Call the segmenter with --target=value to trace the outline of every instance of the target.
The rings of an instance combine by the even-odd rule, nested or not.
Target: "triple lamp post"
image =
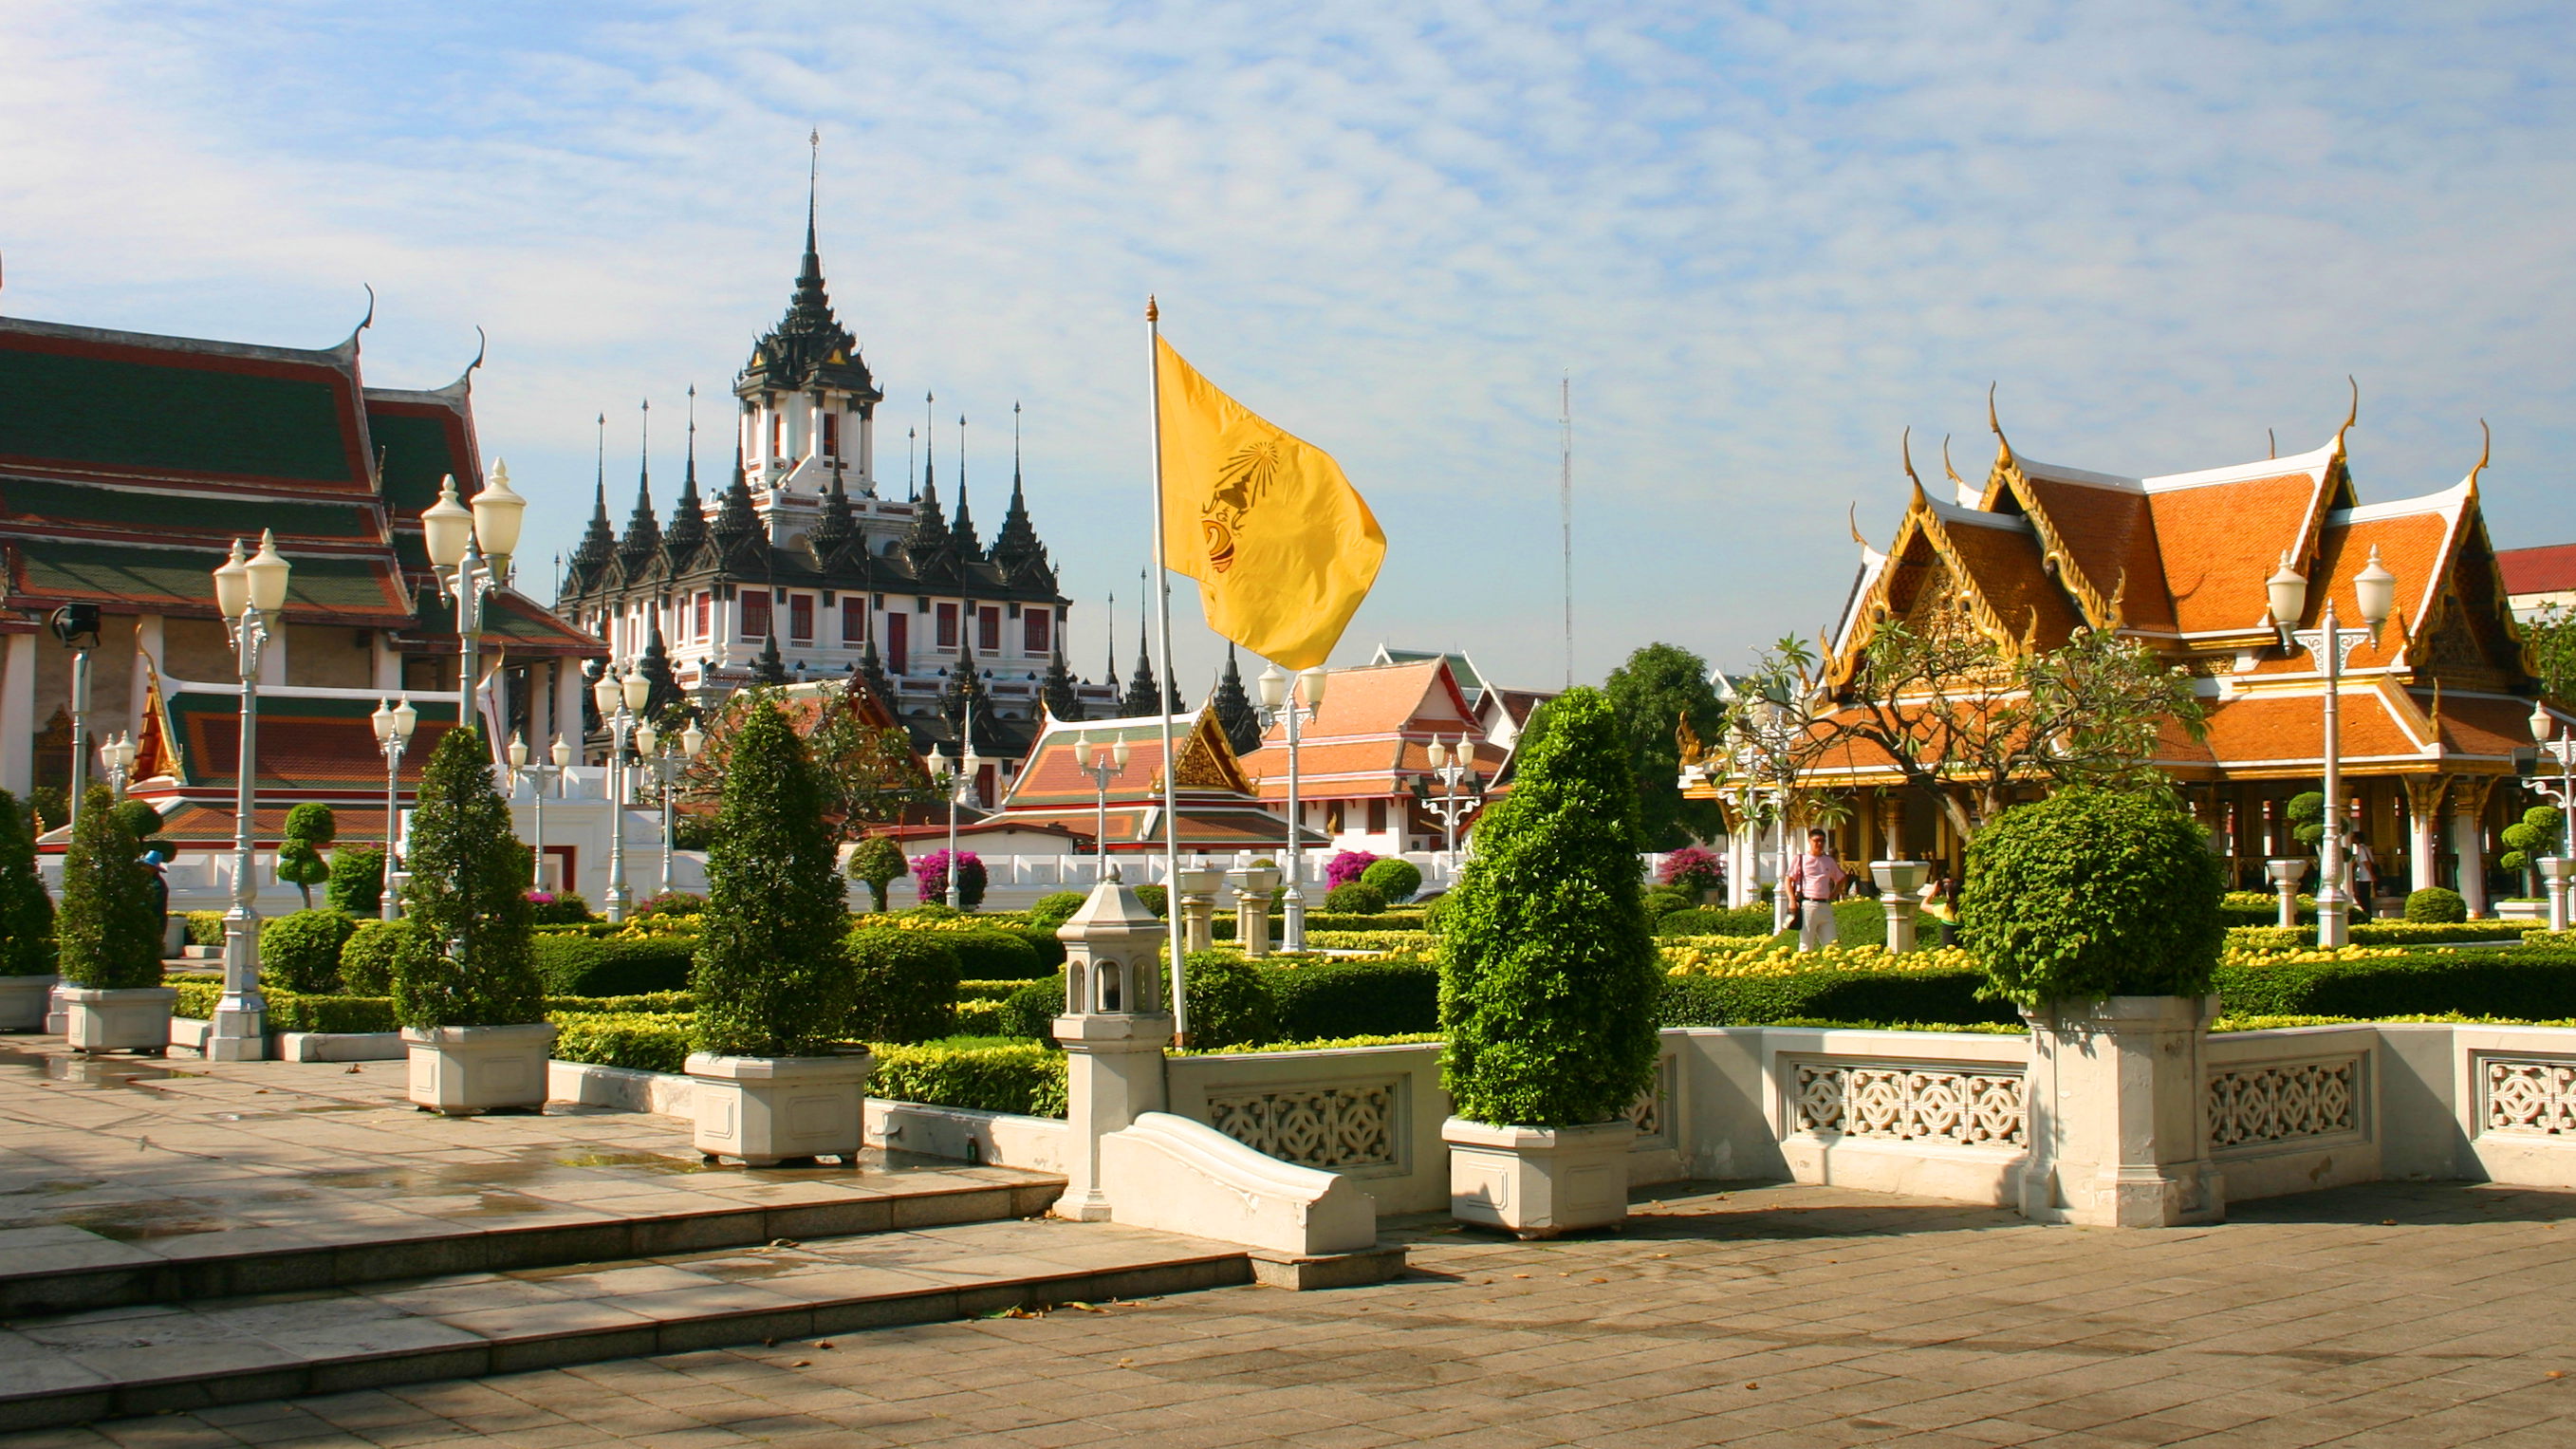
[[[272,532],[264,532],[257,553],[245,559],[241,539],[234,539],[227,561],[212,572],[216,599],[234,647],[241,697],[236,766],[236,817],[231,904],[224,917],[223,988],[202,1053],[210,1060],[260,1060],[265,1052],[265,1003],[258,984],[260,918],[255,906],[257,883],[254,825],[257,729],[257,689],[264,645],[279,627],[292,565],[277,553]]]
[[[625,763],[629,737],[650,700],[651,682],[637,668],[622,677],[605,669],[593,686],[594,702],[612,738],[607,764],[609,810],[609,878],[603,901],[603,914],[610,923],[623,923],[630,901],[625,872],[625,811],[627,797]]]
[[[948,834],[944,902],[951,910],[960,908],[958,848],[958,808],[974,791],[982,763],[969,735],[961,728],[962,757],[955,763],[936,745],[927,763],[935,784],[946,793],[948,804]]]
[[[1257,679],[1257,713],[1265,729],[1285,722],[1285,745],[1287,756],[1287,823],[1285,856],[1286,874],[1281,899],[1283,916],[1282,949],[1291,952],[1305,951],[1304,898],[1301,888],[1302,840],[1298,751],[1301,721],[1312,720],[1320,710],[1326,693],[1327,673],[1321,666],[1310,667],[1291,677],[1272,663]]]
[[[2279,570],[2267,582],[2270,607],[2283,648],[2293,655],[2302,649],[2321,662],[2324,670],[2323,831],[2319,850],[2318,945],[2323,950],[2347,945],[2350,898],[2346,891],[2340,770],[2339,690],[2343,667],[2351,652],[2367,639],[2374,641],[2393,610],[2397,579],[2381,562],[2374,545],[2365,567],[2352,582],[2365,629],[2339,629],[2333,594],[2330,588],[2317,630],[2297,630],[2294,623],[2303,616],[2309,581],[2292,567],[2286,554]]]
[[[1429,797],[1427,788],[1417,776],[1418,803],[1442,819],[1446,837],[1446,853],[1451,857],[1449,870],[1456,872],[1457,832],[1460,821],[1480,804],[1481,782],[1475,771],[1473,749],[1462,733],[1455,748],[1435,738],[1426,749],[1433,774],[1441,780],[1446,794],[1438,800]],[[1463,780],[1469,793],[1462,799],[1458,791]]]
[[[398,833],[398,790],[399,768],[417,724],[418,712],[405,695],[398,704],[381,698],[378,709],[371,714],[370,723],[387,767],[384,839],[384,890],[380,898],[380,920],[396,920],[399,910],[397,837]]]
[[[113,794],[121,800],[128,786],[130,772],[140,752],[130,734],[118,734],[105,739],[100,748],[100,761],[109,773]]]
[[[1108,848],[1106,838],[1106,793],[1109,783],[1128,768],[1131,756],[1129,743],[1122,735],[1106,748],[1091,742],[1078,740],[1075,749],[1075,767],[1095,784],[1097,812],[1095,839],[1095,853],[1100,862],[1095,873],[1095,883],[1108,878]],[[1081,753],[1087,743],[1091,751],[1087,758]]]
[[[511,557],[519,537],[527,500],[512,490],[504,461],[496,461],[486,484],[473,499],[470,510],[458,502],[454,476],[444,477],[439,499],[421,515],[426,547],[443,601],[452,602],[460,644],[459,725],[470,729],[479,725],[479,639],[485,598],[509,582]]]
[[[534,819],[532,856],[533,862],[532,883],[537,890],[546,890],[543,809],[548,789],[565,776],[573,760],[573,751],[560,734],[554,738],[547,762],[532,762],[529,749],[523,737],[514,732],[507,754],[513,774],[531,778]]]
[[[2560,777],[2554,787],[2544,775],[2534,781],[2535,787],[2560,807],[2562,824],[2562,843],[2557,857],[2539,861],[2548,894],[2550,930],[2563,932],[2571,928],[2571,915],[2576,913],[2576,901],[2571,901],[2571,891],[2576,891],[2576,881],[2571,881],[2571,870],[2576,870],[2576,727],[2560,734],[2555,719],[2544,702],[2536,702],[2530,721],[2531,732],[2543,759],[2555,762]]]
[[[657,730],[649,719],[638,725],[635,735],[640,760],[656,779],[662,839],[657,893],[668,893],[671,888],[671,867],[674,848],[672,799],[674,783],[701,753],[706,737],[693,720],[675,737]]]

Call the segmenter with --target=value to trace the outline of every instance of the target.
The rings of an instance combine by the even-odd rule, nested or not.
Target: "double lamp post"
[[[2350,901],[2345,879],[2343,802],[2341,798],[2339,694],[2343,668],[2351,652],[2366,640],[2375,640],[2393,610],[2397,579],[2381,562],[2374,546],[2364,569],[2352,580],[2356,600],[2365,628],[2339,628],[2335,600],[2330,587],[2317,630],[2297,630],[2294,625],[2304,614],[2309,581],[2284,558],[2281,568],[2267,582],[2270,607],[2283,648],[2293,655],[2303,650],[2319,661],[2324,671],[2323,815],[2317,898],[2318,947],[2331,950],[2347,944]]]

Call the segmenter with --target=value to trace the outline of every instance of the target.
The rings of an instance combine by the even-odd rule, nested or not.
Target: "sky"
[[[1972,479],[1993,455],[1986,392],[2023,455],[2133,476],[2217,466],[2320,446],[2361,390],[2351,461],[2364,502],[2453,485],[2495,433],[2482,491],[2498,547],[2576,540],[2569,339],[2576,336],[2576,24],[2555,4],[1993,4],[1039,3],[838,6],[9,2],[0,19],[0,314],[309,348],[341,341],[378,296],[362,364],[371,385],[440,386],[491,340],[474,388],[482,447],[533,500],[523,559],[570,550],[589,511],[600,413],[615,518],[632,507],[640,400],[653,401],[652,469],[665,519],[680,475],[685,388],[704,392],[702,468],[729,468],[729,383],[786,304],[802,238],[811,130],[820,130],[818,222],[830,294],[885,391],[878,456],[897,459],[931,389],[944,490],[967,416],[967,476],[987,536],[1000,517],[1018,403],[1030,507],[1074,601],[1074,666],[1098,673],[1111,593],[1121,661],[1132,662],[1147,528],[1146,295],[1178,350],[1244,403],[1336,456],[1385,524],[1388,558],[1334,662],[1361,663],[1375,646],[1465,648],[1495,682],[1553,688],[1567,675],[1559,534],[1560,384],[1573,400],[1573,676],[1595,682],[1633,648],[1661,639],[1732,666],[1785,632],[1814,637],[1844,599],[1857,560],[1851,525],[1884,547],[1906,502],[1899,433],[1936,481],[1942,437]],[[1222,653],[1183,578],[1174,593],[1181,680],[1194,699]]]

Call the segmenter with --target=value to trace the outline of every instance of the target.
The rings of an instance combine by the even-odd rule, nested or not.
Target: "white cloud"
[[[587,508],[593,413],[612,416],[611,472],[632,493],[634,400],[673,418],[686,383],[715,395],[783,303],[794,260],[806,126],[825,130],[822,231],[834,296],[890,395],[881,455],[895,457],[926,386],[941,393],[943,474],[959,407],[979,422],[971,469],[995,522],[1010,401],[1026,401],[1034,509],[1084,608],[1078,666],[1099,659],[1097,600],[1118,584],[1128,629],[1141,557],[1143,293],[1159,291],[1175,343],[1248,402],[1337,453],[1389,524],[1389,570],[1347,641],[1468,645],[1503,679],[1556,677],[1555,379],[1576,374],[1580,671],[1595,676],[1634,644],[1666,637],[1721,657],[1823,619],[1848,579],[1847,504],[1883,535],[1899,502],[1894,437],[1912,423],[1927,471],[1947,429],[1964,472],[1983,466],[1983,386],[2000,378],[2006,426],[2033,455],[2137,472],[2207,465],[2318,441],[2340,416],[2343,373],[2365,387],[2356,463],[2371,497],[2445,486],[2474,458],[2477,415],[2498,428],[2488,492],[2500,542],[2576,537],[2576,507],[2561,475],[2570,305],[2567,35],[2550,8],[1804,7],[1787,12],[1332,4],[879,8],[857,15],[453,7],[22,5],[0,19],[0,308],[63,320],[314,345],[337,339],[371,280],[385,299],[366,349],[371,378],[405,385],[446,381],[490,327],[493,362],[477,381],[485,440],[537,496],[536,543],[569,545]],[[678,475],[675,430],[656,429],[665,507]],[[1184,679],[1204,677],[1215,647],[1186,648]]]

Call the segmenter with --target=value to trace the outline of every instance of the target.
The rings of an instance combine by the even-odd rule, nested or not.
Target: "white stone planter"
[[[453,1117],[509,1110],[541,1110],[548,1094],[547,1062],[557,1029],[548,1023],[401,1030],[408,1061],[408,1097],[418,1107]]]
[[[43,1030],[49,1010],[49,997],[59,978],[51,975],[0,977],[0,1031],[33,1032]]]
[[[708,1158],[731,1157],[757,1168],[786,1161],[832,1155],[853,1163],[864,1144],[865,1082],[875,1063],[871,1053],[856,1051],[828,1057],[737,1057],[694,1053],[685,1061],[695,1100],[695,1148]]]
[[[2217,1014],[2218,997],[2120,996],[2096,1000],[2059,1002],[2025,1015],[2032,1027],[2032,1064],[2027,1083],[2029,1158],[2022,1175],[2021,1212],[2034,1221],[2122,1227],[2162,1227],[2224,1220],[2224,1179],[2210,1160],[2206,1054],[2208,1021]]]
[[[1462,1221],[1503,1228],[1523,1238],[1550,1238],[1569,1231],[1620,1224],[1627,1215],[1628,1155],[1635,1133],[1634,1124],[1625,1120],[1579,1127],[1552,1129],[1489,1125],[1451,1116],[1442,1126],[1442,1138],[1449,1148],[1452,1216]]]
[[[66,1009],[65,1035],[72,1048],[91,1053],[128,1049],[153,1054],[166,1052],[170,1042],[170,1023],[176,990],[168,987],[101,989],[64,985],[59,992]]]

